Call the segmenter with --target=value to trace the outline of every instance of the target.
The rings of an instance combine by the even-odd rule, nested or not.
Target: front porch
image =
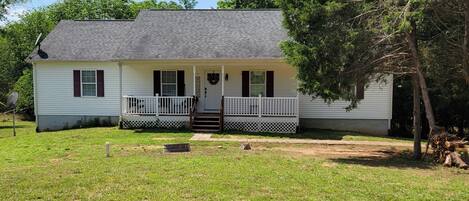
[[[251,132],[270,132],[295,133],[298,126],[299,116],[298,108],[299,104],[294,69],[281,61],[241,61],[226,61],[221,64],[213,64],[213,61],[193,61],[193,63],[176,62],[172,63],[144,62],[124,63],[121,68],[122,83],[121,118],[121,127],[126,128],[179,128],[183,127],[199,131],[211,131],[237,130]]]
[[[188,128],[195,131],[206,132],[221,132],[230,130],[234,131],[261,132],[295,133],[299,124],[298,97],[264,97],[260,96],[256,97],[221,97],[220,106],[220,110],[208,113],[202,111],[198,113],[198,98],[195,96],[173,97],[164,97],[158,96],[122,96],[123,105],[121,119],[121,128]]]

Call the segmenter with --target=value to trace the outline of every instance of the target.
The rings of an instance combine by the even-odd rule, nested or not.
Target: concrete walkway
[[[264,138],[254,139],[230,138],[211,138],[212,134],[195,133],[193,137],[189,140],[196,141],[222,142],[240,142],[247,143],[245,142],[256,143],[274,143],[297,144],[307,144],[330,145],[357,145],[380,146],[394,146],[407,147],[411,147],[414,145],[411,143],[389,142],[375,141],[353,141],[331,140],[324,140],[302,139],[293,139],[289,138],[283,139],[268,139]]]

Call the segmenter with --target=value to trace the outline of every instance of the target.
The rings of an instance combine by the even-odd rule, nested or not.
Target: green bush
[[[14,91],[18,92],[19,96],[17,103],[17,111],[25,114],[32,115],[34,114],[34,102],[33,81],[33,73],[31,69],[23,70],[23,74],[14,85]]]

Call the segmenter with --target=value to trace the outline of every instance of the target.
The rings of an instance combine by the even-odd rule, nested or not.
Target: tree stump
[[[240,148],[243,150],[251,150],[251,145],[248,143],[244,143],[242,144],[241,144]]]

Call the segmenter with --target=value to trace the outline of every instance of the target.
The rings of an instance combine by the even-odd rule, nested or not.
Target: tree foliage
[[[31,69],[28,69],[23,72],[23,74],[18,80],[15,84],[14,88],[13,90],[17,92],[18,92],[20,98],[19,98],[17,102],[16,109],[20,112],[22,112],[28,114],[33,115],[34,111],[33,112],[34,106],[34,99],[33,84],[32,79],[33,81],[33,74]]]
[[[314,98],[319,96],[329,103],[340,99],[350,101],[350,105],[347,109],[354,108],[359,100],[355,94],[355,88],[358,83],[366,83],[376,72],[375,66],[372,65],[372,60],[375,56],[371,42],[372,35],[356,17],[368,9],[366,3],[353,3],[342,1],[321,1],[317,0],[307,1],[284,0],[279,2],[284,15],[284,25],[287,29],[290,39],[281,43],[281,47],[288,63],[297,68],[297,76],[300,82],[299,89],[302,93],[310,95]]]
[[[130,9],[132,14],[132,18],[135,18],[138,14],[140,10],[147,9],[183,9],[183,6],[173,1],[168,1],[170,2],[165,1],[145,0],[144,1],[140,1],[138,2],[132,1],[130,5]]]
[[[219,0],[217,3],[217,8],[222,9],[254,9],[273,8],[278,8],[278,5],[276,0]]]
[[[16,3],[24,2],[27,0],[1,0],[0,3],[0,20],[2,20],[7,13],[9,6],[10,6]]]
[[[194,9],[198,2],[195,0],[179,0],[180,6],[181,4],[183,8],[186,9]]]

